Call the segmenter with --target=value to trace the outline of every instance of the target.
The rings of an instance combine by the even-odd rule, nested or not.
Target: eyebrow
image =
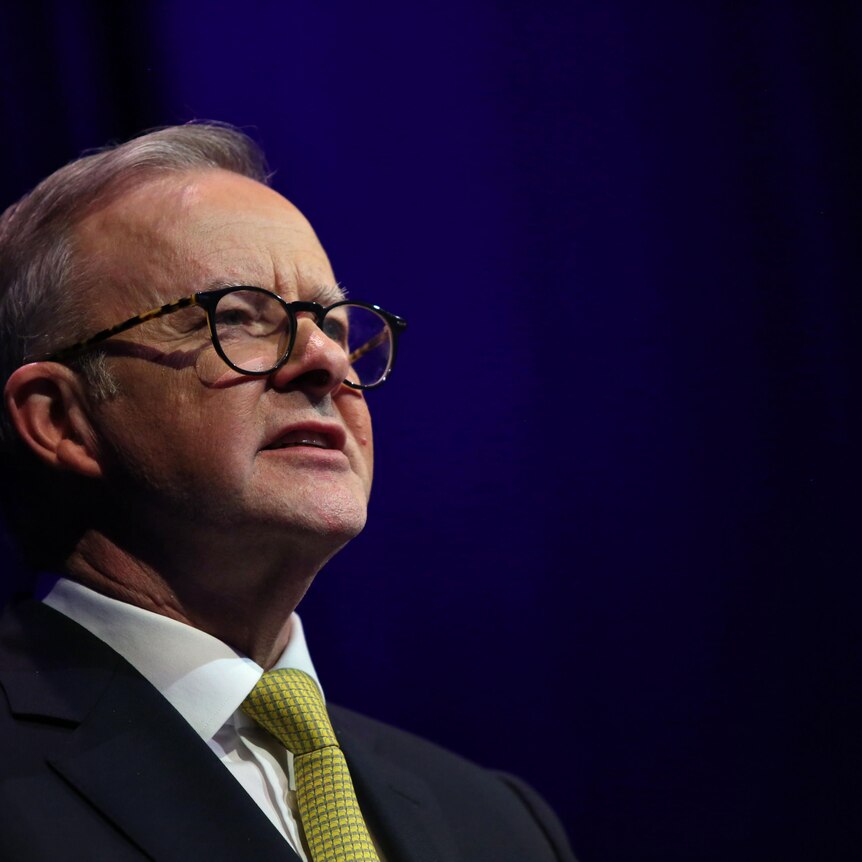
[[[330,305],[343,300],[347,298],[347,291],[339,282],[332,284],[326,284],[317,286],[314,292],[317,299],[322,305]]]
[[[348,293],[345,287],[340,283],[323,283],[315,286],[311,291],[312,299],[325,306],[331,305],[344,300],[348,298]],[[251,282],[245,282],[237,280],[221,280],[210,284],[198,293],[205,293],[229,287],[264,287],[262,285]],[[269,286],[266,290],[273,290]]]

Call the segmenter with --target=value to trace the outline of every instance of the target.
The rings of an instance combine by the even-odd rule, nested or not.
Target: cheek
[[[370,416],[367,421],[367,434],[363,436],[359,442],[360,448],[366,467],[367,472],[366,481],[366,493],[370,493],[373,476],[374,458],[373,443]]]
[[[199,380],[208,388],[225,389],[249,380],[248,376],[240,374],[225,363],[212,346],[209,346],[198,354],[195,360],[195,372]],[[254,353],[246,356],[242,365],[250,370],[264,370],[272,365],[269,357],[262,353]]]
[[[350,391],[341,396],[339,407],[346,426],[352,434],[359,452],[368,472],[367,482],[370,490],[371,476],[373,469],[373,437],[371,417],[364,396],[354,391]]]
[[[250,387],[239,386],[230,390],[212,391],[205,396],[177,406],[178,415],[182,417],[182,431],[180,435],[185,449],[195,450],[198,460],[204,460],[212,464],[214,469],[240,469],[247,472],[252,466],[251,454],[256,451],[261,435],[259,427],[261,418],[251,399],[245,397]]]
[[[257,420],[241,387],[227,391],[203,389],[197,380],[191,387],[175,373],[158,384],[147,387],[126,384],[117,400],[106,404],[102,429],[106,443],[129,469],[142,475],[148,484],[165,486],[186,483],[207,473],[213,483],[249,468],[245,443],[253,446]]]
[[[356,418],[352,426],[358,443],[363,451],[367,452],[368,458],[373,459],[373,435],[370,415],[367,409],[362,411]]]

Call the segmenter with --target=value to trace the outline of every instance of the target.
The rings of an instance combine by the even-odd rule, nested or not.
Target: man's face
[[[247,377],[230,370],[217,356],[208,339],[200,309],[189,309],[144,324],[109,341],[109,363],[121,394],[94,407],[93,423],[107,463],[106,477],[129,503],[129,511],[153,524],[214,534],[271,538],[277,534],[334,550],[363,527],[372,477],[373,452],[370,417],[362,394],[339,383],[348,374],[344,354],[308,317],[301,316],[291,360],[268,377]],[[308,222],[287,200],[260,183],[219,169],[155,179],[115,198],[81,222],[76,237],[79,257],[90,267],[86,297],[97,329],[193,292],[234,284],[264,287],[288,300],[314,300],[326,305],[341,298],[329,262]]]

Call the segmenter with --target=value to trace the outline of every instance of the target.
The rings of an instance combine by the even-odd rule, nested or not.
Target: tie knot
[[[280,741],[295,755],[305,754],[325,747],[338,745],[318,686],[309,675],[299,669],[279,669],[265,672],[242,704],[242,710]]]

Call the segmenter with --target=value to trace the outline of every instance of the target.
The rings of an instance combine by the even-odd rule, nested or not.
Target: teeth
[[[314,432],[306,431],[298,431],[290,433],[280,440],[267,448],[272,449],[279,449],[298,446],[309,446],[327,449],[332,447],[326,435]]]

